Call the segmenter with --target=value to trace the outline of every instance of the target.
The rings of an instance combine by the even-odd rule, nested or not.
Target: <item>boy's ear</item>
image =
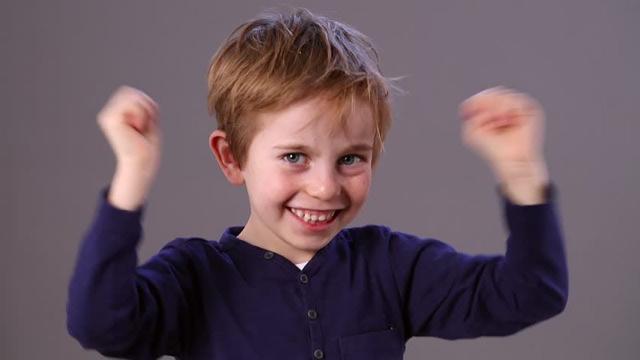
[[[232,153],[228,142],[226,138],[226,133],[220,130],[214,130],[210,136],[209,141],[209,145],[222,171],[229,182],[234,185],[242,185],[244,181],[239,163],[236,161]]]

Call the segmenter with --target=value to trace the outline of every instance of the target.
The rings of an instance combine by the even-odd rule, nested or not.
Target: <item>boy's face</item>
[[[247,189],[251,210],[250,217],[239,237],[255,245],[274,251],[296,263],[307,261],[355,217],[366,200],[372,176],[372,154],[374,135],[374,122],[370,108],[359,101],[343,128],[335,123],[325,101],[320,98],[313,98],[292,105],[280,111],[259,114],[257,120],[262,125],[250,144],[246,160],[241,172]]]

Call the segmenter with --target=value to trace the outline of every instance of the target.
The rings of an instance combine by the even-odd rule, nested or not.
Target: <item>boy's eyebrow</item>
[[[374,148],[373,147],[371,144],[363,143],[357,143],[359,144],[354,144],[348,147],[347,150],[348,151],[370,151]]]
[[[313,151],[307,145],[293,143],[291,144],[285,144],[274,146],[275,149],[293,151],[297,151],[309,153]],[[370,151],[374,148],[371,144],[363,143],[358,143],[349,146],[344,150],[345,152],[356,151],[356,152],[361,151],[365,152]]]

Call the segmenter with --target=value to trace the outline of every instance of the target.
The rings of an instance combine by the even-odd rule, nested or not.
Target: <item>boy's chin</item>
[[[332,241],[339,231],[339,230],[334,230],[321,234],[308,235],[301,234],[297,234],[292,240],[290,244],[295,248],[301,252],[314,253],[320,250]]]
[[[326,234],[325,236],[307,237],[301,237],[295,240],[295,244],[293,244],[296,248],[302,251],[309,252],[313,251],[313,252],[317,251],[321,249],[329,243],[336,234]]]

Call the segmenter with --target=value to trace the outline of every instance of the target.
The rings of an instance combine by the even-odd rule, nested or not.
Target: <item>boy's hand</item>
[[[462,136],[464,144],[470,147],[486,160],[495,173],[496,177],[513,200],[529,204],[542,202],[542,187],[549,181],[543,153],[544,121],[544,113],[538,102],[527,95],[502,87],[494,87],[475,94],[460,105],[459,112],[463,119]]]
[[[540,106],[535,100],[528,96],[503,87],[495,87],[477,93],[460,104],[459,112],[463,120],[463,142],[492,164],[509,163],[542,159],[544,115]]]
[[[160,150],[160,130],[158,124],[158,107],[154,100],[140,90],[125,85],[116,90],[97,116],[97,121],[104,134],[111,146],[119,163],[135,164],[147,170],[154,168],[159,160]]]
[[[117,161],[117,168],[111,186],[109,194],[109,200],[114,206],[128,210],[133,210],[142,204],[154,179],[159,165],[161,145],[161,133],[158,124],[158,106],[150,97],[141,91],[127,86],[123,86],[117,89],[97,116],[97,122],[114,151]]]

